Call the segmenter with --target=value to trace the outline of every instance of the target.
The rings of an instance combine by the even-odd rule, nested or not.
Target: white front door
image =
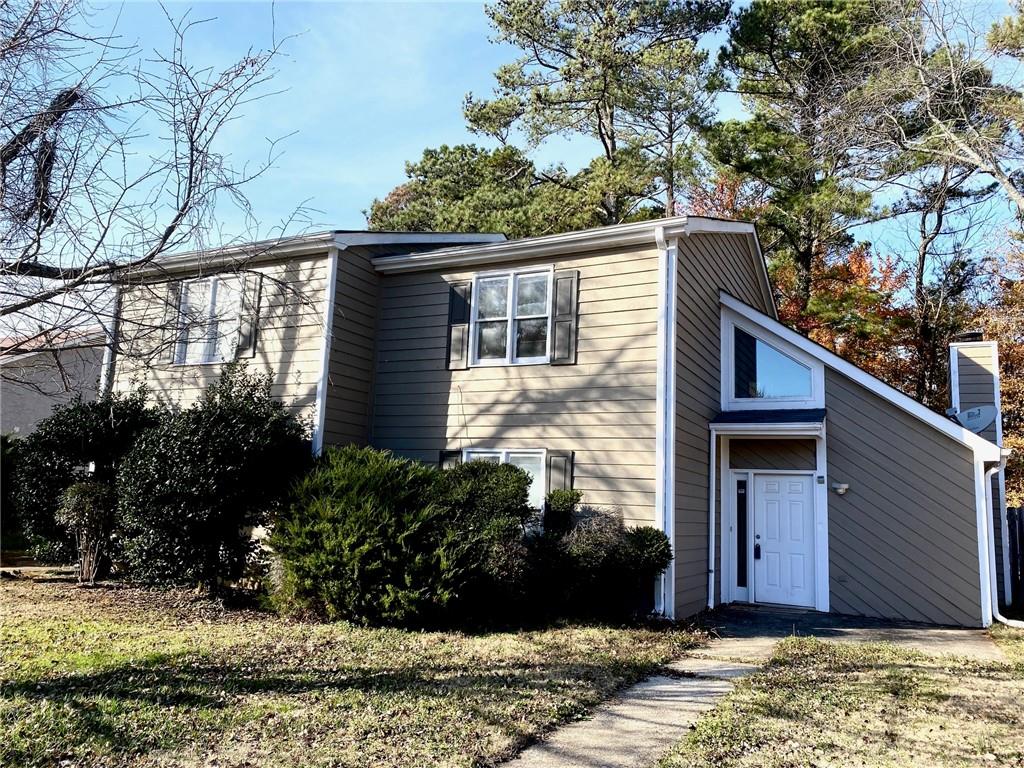
[[[754,482],[754,602],[811,607],[815,607],[815,528],[812,475],[756,475]]]

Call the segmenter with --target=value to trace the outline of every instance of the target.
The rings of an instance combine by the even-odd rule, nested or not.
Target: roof
[[[740,424],[767,424],[822,423],[826,417],[826,409],[770,409],[723,411],[709,422],[713,425]]]
[[[67,349],[97,348],[106,345],[106,331],[100,326],[84,326],[48,333],[42,333],[33,335],[11,336],[0,339],[0,366],[20,361],[38,354]]]
[[[748,305],[723,290],[719,297],[722,305],[752,322],[761,326],[786,342],[821,361],[826,366],[840,373],[924,423],[943,433],[972,450],[978,460],[995,462],[1001,460],[1001,451],[998,446],[950,419],[933,411],[917,401],[822,346],[794,331],[777,320]]]
[[[371,262],[377,271],[386,274],[449,268],[478,267],[498,263],[548,257],[560,257],[576,253],[616,247],[647,246],[664,250],[671,240],[696,234],[728,234],[745,236],[754,266],[760,277],[760,286],[768,306],[775,312],[775,302],[755,226],[751,222],[695,216],[675,216],[548,235],[435,249],[429,252],[413,251],[375,258]]]
[[[505,235],[498,233],[467,233],[401,232],[335,229],[293,236],[288,236],[227,246],[162,255],[152,262],[136,268],[131,273],[136,277],[143,277],[204,266],[224,265],[243,261],[278,259],[326,252],[330,248],[345,250],[355,247],[369,248],[377,256],[387,256],[399,253],[426,252],[438,248],[505,242]]]

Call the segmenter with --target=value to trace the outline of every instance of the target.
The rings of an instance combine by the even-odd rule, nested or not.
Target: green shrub
[[[464,576],[450,610],[462,621],[476,624],[519,616],[529,597],[528,592],[534,560],[530,537],[526,534],[539,526],[538,512],[529,505],[530,475],[519,467],[484,461],[473,461],[454,466],[440,473],[434,489],[434,502],[444,510],[444,522],[462,544],[460,567]]]
[[[112,488],[108,483],[93,481],[83,481],[71,485],[62,495],[56,518],[57,523],[66,528],[75,540],[78,553],[78,582],[93,584],[100,572],[104,559],[110,555],[110,541],[114,524],[114,510],[115,502]]]
[[[270,541],[281,562],[283,577],[297,606],[325,613],[331,619],[343,618],[366,624],[408,624],[443,608],[453,594],[446,580],[446,563],[439,555],[444,529],[440,519],[440,509],[429,502],[438,471],[421,464],[398,459],[385,452],[350,446],[326,449],[311,472],[296,484],[291,503],[277,518]]]
[[[13,477],[17,466],[21,440],[13,434],[5,433],[0,435],[0,548],[7,550],[20,550],[26,547],[22,526],[16,511]]]
[[[199,401],[182,412],[169,416],[141,435],[117,472],[119,527],[127,579],[140,583],[159,585],[202,585],[214,590],[223,582],[239,579],[259,549],[251,530],[263,524],[284,498],[293,481],[310,463],[305,426],[271,395],[271,375],[250,375],[243,364],[228,366],[217,382],[210,386]]]
[[[479,621],[485,612],[493,616],[495,603],[522,593],[529,554],[524,541],[525,530],[534,520],[535,512],[528,505],[529,476],[517,467],[475,461],[444,471],[392,456],[387,452],[351,447],[327,450],[311,473],[297,484],[291,505],[276,521],[270,544],[281,560],[280,590],[292,607],[316,610],[333,619],[342,618],[365,624],[418,626]]]
[[[582,500],[582,492],[574,489],[556,489],[547,494],[543,517],[543,528],[546,533],[553,535],[563,535],[569,532],[574,524],[578,507]]]
[[[562,602],[556,612],[565,616],[619,620],[649,613],[653,609],[654,579],[666,569],[672,558],[670,543],[664,533],[651,527],[627,528],[616,514],[598,510],[590,510],[562,539],[563,564],[559,582],[561,589],[556,598]]]
[[[73,559],[75,550],[74,538],[66,528],[57,523],[56,516],[62,493],[74,483],[86,480],[111,484],[121,462],[141,433],[158,422],[161,413],[147,404],[147,390],[141,388],[126,394],[115,393],[91,402],[77,401],[54,408],[53,414],[40,422],[34,431],[20,440],[17,465],[10,477],[14,510],[34,557],[45,563],[64,563]]]

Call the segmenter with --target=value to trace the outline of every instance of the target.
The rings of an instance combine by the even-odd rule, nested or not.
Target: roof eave
[[[496,263],[569,254],[609,248],[654,244],[661,240],[694,234],[714,232],[755,235],[754,225],[746,222],[698,217],[680,216],[558,234],[452,249],[441,249],[429,252],[397,256],[378,257],[371,262],[378,272],[387,274],[469,266],[481,266]]]

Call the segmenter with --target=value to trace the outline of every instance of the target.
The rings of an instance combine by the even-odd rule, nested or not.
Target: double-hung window
[[[240,323],[241,299],[240,279],[236,276],[215,276],[182,282],[178,309],[179,329],[175,358],[176,364],[201,364],[229,362],[236,358]]]
[[[551,318],[552,269],[544,269],[480,275],[475,278],[471,336],[473,365],[498,365],[548,363],[550,355],[549,342]]]
[[[541,450],[532,450],[472,449],[463,451],[463,460],[467,462],[478,460],[489,461],[495,463],[507,463],[519,467],[527,472],[532,478],[528,496],[529,504],[539,510],[543,505],[546,494],[546,485],[544,472],[545,460],[545,452]]]

